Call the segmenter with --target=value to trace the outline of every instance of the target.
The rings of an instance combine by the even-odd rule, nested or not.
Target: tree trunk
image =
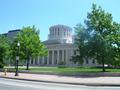
[[[26,70],[29,70],[29,59],[30,59],[28,55],[27,61],[27,65]]]
[[[105,72],[105,68],[104,63],[105,65],[104,61],[104,57],[102,55],[102,71]]]

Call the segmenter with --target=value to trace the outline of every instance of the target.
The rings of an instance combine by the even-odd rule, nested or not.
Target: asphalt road
[[[0,90],[120,90],[120,87],[107,87],[103,86],[105,87],[99,86],[88,86],[76,85],[62,84],[48,83],[38,82],[26,81],[20,80],[16,80],[8,79],[0,78]]]

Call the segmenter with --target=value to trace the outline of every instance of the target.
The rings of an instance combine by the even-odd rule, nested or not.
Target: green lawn
[[[54,73],[75,73],[86,72],[91,73],[89,72],[95,73],[100,72],[103,70],[100,68],[92,68],[88,67],[84,68],[86,67],[82,68],[65,68],[51,67],[31,67],[30,66],[29,71],[34,72],[41,72]],[[120,72],[120,69],[106,69],[107,72]],[[10,70],[14,70],[14,67],[4,67]],[[26,67],[19,67],[19,71],[20,69],[21,71],[26,69]]]

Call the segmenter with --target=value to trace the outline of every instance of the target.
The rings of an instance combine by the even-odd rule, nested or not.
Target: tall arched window
[[[58,29],[58,36],[60,32],[59,29],[58,27]]]

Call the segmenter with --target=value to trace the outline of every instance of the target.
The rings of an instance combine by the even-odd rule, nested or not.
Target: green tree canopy
[[[31,57],[34,58],[38,57],[39,56],[43,56],[47,55],[47,50],[45,46],[41,43],[39,36],[39,30],[35,28],[37,27],[34,26],[30,27],[31,26],[26,27],[23,27],[21,31],[18,35],[14,42],[13,47],[14,48],[18,48],[16,47],[18,42],[20,43],[20,55],[22,59],[27,59],[26,63],[27,61],[27,71],[29,68],[29,61]]]
[[[5,35],[0,35],[0,64],[1,68],[3,65],[4,67],[5,61],[4,61],[6,57],[7,59],[7,56],[9,48],[9,42],[7,38],[8,37],[3,36]]]
[[[80,56],[81,57],[82,55],[82,58],[89,58],[97,60],[98,63],[102,64],[103,70],[104,72],[105,70],[104,64],[112,64],[112,61],[113,63],[116,57],[118,59],[119,54],[120,56],[119,49],[120,41],[119,43],[120,33],[120,24],[117,23],[113,21],[112,16],[110,13],[104,11],[100,6],[98,7],[94,4],[93,4],[91,12],[90,11],[87,15],[87,19],[85,21],[85,28],[84,26],[81,30],[81,26],[74,29],[77,30],[76,34],[78,39],[76,39],[76,45],[78,46],[79,56],[79,60],[81,60]]]

